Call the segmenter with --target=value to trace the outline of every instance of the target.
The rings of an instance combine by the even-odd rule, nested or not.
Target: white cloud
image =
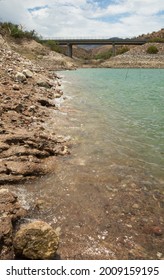
[[[124,37],[129,37],[158,30],[163,28],[164,16],[164,0],[117,0],[113,1],[103,0],[99,1],[89,0],[0,0],[0,21],[9,21],[23,25],[27,29],[34,29],[43,36],[48,37],[111,37],[115,36]]]

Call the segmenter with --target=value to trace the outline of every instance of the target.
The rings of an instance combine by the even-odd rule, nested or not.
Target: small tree
[[[152,45],[148,47],[146,51],[148,54],[157,54],[159,50],[158,49],[156,46]]]
[[[53,40],[47,40],[46,42],[45,40],[45,45],[46,45],[53,51],[61,53],[61,49],[59,45]]]

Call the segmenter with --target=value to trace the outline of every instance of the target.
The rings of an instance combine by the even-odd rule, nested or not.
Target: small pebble
[[[152,232],[153,233],[157,236],[161,236],[162,234],[162,229],[158,226],[154,226],[154,228],[153,226],[151,230]]]
[[[131,207],[134,209],[139,209],[140,208],[138,204],[135,204]]]
[[[19,85],[15,84],[13,84],[13,89],[16,90],[20,90],[20,89]]]
[[[157,252],[157,257],[160,258],[162,257],[162,253],[161,252]]]

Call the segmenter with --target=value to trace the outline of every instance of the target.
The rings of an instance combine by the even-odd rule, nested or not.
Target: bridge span
[[[51,38],[47,39],[47,38],[43,41],[51,40],[55,41],[58,45],[67,45],[67,55],[70,57],[72,57],[72,46],[75,45],[112,45],[113,53],[114,56],[115,54],[115,46],[118,45],[142,45],[148,42],[147,41],[147,40],[129,39],[70,39],[55,38]]]

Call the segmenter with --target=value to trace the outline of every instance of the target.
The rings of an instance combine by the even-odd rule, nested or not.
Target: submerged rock
[[[49,225],[46,223],[42,221],[35,221],[33,222],[22,226],[18,232],[16,234],[14,240],[14,245],[15,251],[17,256],[22,256],[29,259],[43,259],[41,260],[49,259],[53,259],[57,250],[59,243],[59,238],[56,233],[54,229]]]

